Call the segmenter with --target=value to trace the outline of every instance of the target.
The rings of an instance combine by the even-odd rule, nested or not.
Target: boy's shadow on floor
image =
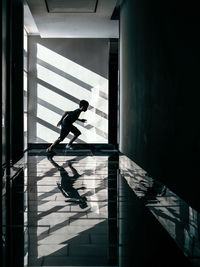
[[[65,198],[67,198],[69,199],[64,202],[70,202],[75,203],[79,205],[81,209],[87,208],[88,206],[86,200],[87,202],[87,198],[84,195],[83,197],[79,194],[78,190],[85,189],[85,187],[75,188],[73,186],[76,180],[81,176],[74,167],[73,167],[71,162],[69,161],[68,160],[68,165],[71,170],[73,174],[73,176],[69,176],[68,172],[61,166],[56,163],[53,159],[53,155],[47,157],[48,159],[52,164],[55,167],[60,171],[61,181],[61,183],[56,182],[59,189]]]

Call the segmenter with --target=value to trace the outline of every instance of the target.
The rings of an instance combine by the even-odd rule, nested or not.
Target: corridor
[[[199,27],[199,9],[197,4],[173,2],[136,0],[2,0],[1,55],[1,97],[2,107],[1,156],[2,176],[0,180],[2,195],[0,202],[1,239],[0,246],[0,267],[73,267],[109,267],[200,267],[200,209],[199,164],[200,146],[199,63],[200,59],[198,35]],[[70,133],[55,149],[55,155],[47,155],[46,149],[58,139],[64,116],[77,109],[83,110],[80,104],[83,99],[89,104],[86,112],[81,112],[73,124],[78,130],[75,137]],[[73,142],[71,151],[66,151],[65,147]],[[71,120],[69,130],[73,130]]]

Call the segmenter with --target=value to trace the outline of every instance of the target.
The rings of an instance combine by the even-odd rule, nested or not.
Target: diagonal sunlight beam
[[[53,86],[47,82],[44,81],[40,79],[38,79],[38,84],[39,84],[44,87],[56,93],[61,96],[62,96],[66,99],[68,99],[77,104],[78,105],[79,105],[80,99],[78,99],[78,98],[71,95],[66,92],[63,91]],[[103,111],[99,110],[98,107],[95,106],[95,107],[91,105],[90,104],[88,109],[100,116],[106,119],[108,119],[108,114]],[[97,101],[99,99],[96,99],[96,103]]]
[[[52,65],[49,64],[40,59],[37,59],[37,64],[38,64],[50,70],[67,79],[80,86],[89,91],[91,91],[93,87],[86,83],[85,83],[77,78],[76,78],[61,70]],[[108,100],[108,93],[102,92],[104,91],[99,90],[99,96],[107,100]]]
[[[47,88],[40,84],[37,84],[37,95],[40,99],[44,100],[49,103],[52,104],[53,104],[58,107],[64,111],[68,110],[68,109],[70,106],[72,110],[78,108],[78,104],[63,96]]]
[[[44,67],[49,70],[50,70],[59,75],[63,77],[80,86],[89,91],[91,91],[92,87],[92,86],[88,85],[90,84],[85,83],[77,78],[76,78],[61,70],[52,65],[51,65],[44,61],[40,59],[37,59],[37,64],[38,64]]]
[[[49,129],[52,129],[57,132],[59,133],[59,128],[56,127],[57,124],[60,119],[60,115],[44,107],[38,103],[37,106],[37,118],[41,119],[46,122],[50,124],[49,126],[51,125],[53,126]]]
[[[82,81],[87,84],[88,84],[88,80],[90,85],[90,86],[94,87],[98,85],[100,85],[101,91],[102,91],[107,94],[108,92],[108,80],[101,76],[76,63],[66,58],[51,50],[40,44],[37,44],[37,58],[38,58],[59,69],[65,72],[67,71],[68,74]]]
[[[89,91],[69,80],[42,66],[38,64],[37,65],[37,77],[42,80],[65,92],[66,92],[70,95],[77,97],[77,95],[80,95],[80,98],[85,99],[89,99],[91,94],[90,91]]]
[[[108,114],[108,101],[103,98],[99,96],[99,86],[93,87],[90,92],[82,87],[76,84],[48,69],[44,67],[37,64],[37,77],[42,80],[63,91],[67,93],[67,94],[76,98],[78,97],[80,99],[85,99],[89,102],[91,106],[96,107],[101,111],[107,114]]]

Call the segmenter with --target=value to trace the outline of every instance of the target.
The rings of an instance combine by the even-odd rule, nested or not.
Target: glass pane
[[[24,70],[27,71],[28,67],[27,53],[28,49],[28,37],[26,32],[24,29]]]
[[[24,72],[24,112],[27,112],[27,74],[28,73]]]

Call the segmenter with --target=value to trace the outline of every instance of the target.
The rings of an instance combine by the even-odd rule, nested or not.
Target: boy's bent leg
[[[59,138],[51,145],[47,148],[47,151],[51,152],[51,151],[55,145],[59,144],[60,142],[64,140],[64,138],[68,135],[69,131],[69,129],[66,129],[62,127],[61,130]]]
[[[70,147],[74,141],[78,138],[79,135],[81,135],[81,133],[76,127],[72,125],[71,130],[70,130],[74,135],[69,142],[68,145]]]

